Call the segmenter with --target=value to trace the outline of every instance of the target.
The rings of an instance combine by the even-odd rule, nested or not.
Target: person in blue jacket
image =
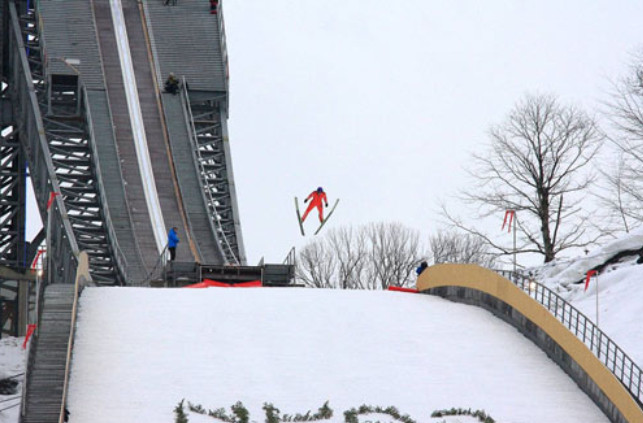
[[[177,231],[178,227],[172,227],[169,232],[168,235],[168,249],[170,253],[170,260],[173,261],[175,260],[176,252],[176,247],[180,241],[176,231]]]

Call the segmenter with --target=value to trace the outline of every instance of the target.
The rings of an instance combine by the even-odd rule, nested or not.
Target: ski
[[[301,234],[303,236],[305,236],[303,225],[301,218],[298,202],[298,198],[296,196],[295,199],[296,212],[299,225]]]
[[[314,234],[315,235],[317,235],[324,225],[328,220],[334,211],[338,204],[339,200],[340,199],[337,199],[334,204],[330,211],[327,215],[325,219],[323,220],[318,228]]]

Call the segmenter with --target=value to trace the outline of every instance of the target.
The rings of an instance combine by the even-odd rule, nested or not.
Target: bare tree
[[[415,231],[409,229],[398,223],[378,223],[371,225],[366,229],[370,243],[371,263],[375,278],[381,289],[386,289],[390,286],[406,286],[415,281],[414,274],[415,265],[424,258],[420,247],[419,234]]]
[[[640,225],[643,218],[643,211],[640,210],[641,206],[641,200],[636,201],[636,196],[631,191],[631,186],[636,186],[639,182],[635,180],[628,180],[629,170],[629,166],[625,157],[625,153],[621,152],[616,152],[617,159],[615,163],[608,164],[607,169],[601,171],[602,184],[597,189],[595,193],[600,202],[602,207],[601,214],[603,217],[603,230],[610,233],[623,232],[629,233],[632,228]]]
[[[467,233],[461,233],[453,231],[440,231],[429,238],[429,248],[432,254],[433,263],[437,264],[442,263],[474,263],[489,268],[494,268],[495,256],[490,252],[490,248],[487,242],[479,236]]]
[[[307,286],[314,287],[349,289],[386,289],[390,286],[408,286],[415,281],[414,268],[426,256],[422,253],[418,233],[396,223],[379,223],[355,228],[345,228],[331,229],[326,236],[317,239],[303,248],[299,255],[297,269],[298,278]]]
[[[364,235],[361,231],[356,231],[351,227],[343,227],[329,232],[328,237],[327,244],[333,252],[337,263],[336,276],[336,283],[338,288],[345,289],[356,289],[363,288],[364,283],[363,276],[367,261],[366,246],[366,241]]]
[[[334,253],[324,243],[311,243],[304,248],[298,255],[296,275],[298,279],[302,281],[306,286],[320,288],[334,287],[335,279],[335,269],[336,265]]]
[[[579,199],[595,179],[589,165],[599,150],[604,137],[592,119],[575,107],[560,105],[555,97],[544,95],[528,96],[517,104],[504,123],[492,128],[489,133],[491,142],[487,153],[474,155],[474,168],[470,173],[475,179],[474,188],[463,193],[464,201],[480,206],[479,218],[515,209],[520,236],[515,250],[519,253],[541,253],[546,263],[553,260],[558,252],[573,247],[584,247],[596,241],[597,234],[588,234],[588,216],[582,214]],[[445,216],[457,227],[469,233],[483,237],[495,251],[502,255],[513,254],[513,250],[498,244],[479,230],[467,226],[443,209]]]
[[[643,50],[634,59],[627,76],[613,84],[613,91],[608,105],[608,115],[615,130],[615,135],[609,138],[619,157],[619,165],[608,170],[605,177],[606,187],[606,194],[600,195],[609,210],[617,213],[621,218],[623,229],[627,232],[633,227],[640,226],[643,222],[643,156]]]

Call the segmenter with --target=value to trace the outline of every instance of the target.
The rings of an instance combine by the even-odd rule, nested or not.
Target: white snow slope
[[[227,408],[240,400],[250,411],[252,421],[264,421],[262,405],[268,401],[287,414],[315,411],[327,400],[335,412],[332,422],[343,422],[343,412],[363,404],[386,407],[392,405],[420,422],[444,420],[429,418],[433,410],[455,407],[483,409],[499,422],[607,422],[606,418],[553,361],[512,327],[483,310],[424,295],[376,291],[346,291],[290,288],[204,289],[87,288],[81,298],[68,404],[72,423],[173,422],[173,409],[183,398],[208,409]],[[215,421],[205,416],[190,416],[191,421]]]

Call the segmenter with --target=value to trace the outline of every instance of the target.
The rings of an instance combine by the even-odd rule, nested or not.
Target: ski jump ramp
[[[418,292],[441,296],[451,300],[479,306],[486,309],[515,327],[547,353],[549,357],[561,366],[588,396],[592,399],[612,422],[643,422],[643,409],[638,401],[609,369],[596,357],[594,353],[546,308],[509,280],[495,272],[472,264],[440,264],[428,268],[418,277],[417,286]]]

